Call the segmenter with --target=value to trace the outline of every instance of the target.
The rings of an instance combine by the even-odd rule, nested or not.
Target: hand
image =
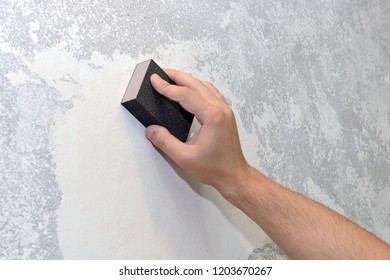
[[[155,74],[151,76],[151,83],[159,93],[177,102],[188,111],[194,114],[201,125],[199,132],[189,139],[185,144],[169,133],[167,129],[156,125],[149,126],[146,130],[145,135],[154,145],[166,154],[178,165],[184,169],[189,175],[201,182],[215,187],[226,197],[233,195],[236,191],[233,186],[237,186],[240,181],[244,178],[249,168],[243,156],[239,140],[235,118],[233,112],[217,89],[211,83],[201,81],[191,76],[173,69],[164,69],[168,76],[178,85],[171,85]]]

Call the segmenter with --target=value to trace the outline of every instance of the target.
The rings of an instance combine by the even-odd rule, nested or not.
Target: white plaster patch
[[[221,22],[220,25],[222,29],[226,29],[226,27],[230,25],[231,21],[231,17],[232,11],[231,9],[227,11],[223,17]]]
[[[300,107],[297,103],[293,102],[291,103],[290,104],[290,123],[289,123],[291,128],[296,129],[302,126],[302,112]]]
[[[38,21],[34,21],[29,24],[30,28],[28,32],[31,38],[34,43],[38,43],[39,41],[38,37],[36,33],[38,30],[39,32],[40,27],[40,23]]]
[[[20,240],[21,240],[21,244],[23,247],[27,247],[32,244],[36,242],[35,241],[39,236],[39,235],[33,228],[33,227],[32,223],[25,221],[21,226],[22,232]],[[28,254],[25,256],[28,257]]]
[[[68,33],[72,38],[76,38],[77,36],[78,31],[79,33],[79,29],[77,25],[76,24],[72,24],[67,30]]]
[[[241,117],[240,119],[238,115],[236,115],[237,124],[239,132],[240,137],[240,141],[242,148],[243,153],[247,162],[252,166],[256,166],[258,163],[258,157],[256,153],[257,150],[261,139],[259,139],[255,132],[251,133],[252,134],[246,133],[245,133],[242,122]],[[256,117],[254,121],[256,123],[260,123],[260,122],[257,117]]]
[[[26,73],[22,71],[17,71],[19,72],[10,72],[5,75],[6,78],[8,78],[12,85],[17,86],[25,83],[31,79]],[[34,81],[38,83],[40,82],[38,81]]]
[[[151,57],[147,55],[135,59],[129,56],[116,54],[112,59],[107,59],[97,53],[88,61],[78,61],[59,46],[38,54],[29,67],[67,98],[82,95],[68,115],[57,126],[54,156],[57,166],[57,178],[64,195],[59,213],[59,237],[61,250],[65,258],[101,258],[105,259],[132,258],[246,258],[254,247],[262,243],[265,236],[259,228],[246,216],[228,203],[215,191],[190,180],[189,184],[179,176],[168,163],[144,137],[144,127],[123,108],[120,103],[135,64]],[[195,59],[197,46],[187,41],[167,46],[157,51],[156,60],[160,65],[178,67],[191,64]],[[61,82],[61,78],[70,76],[74,82]],[[203,69],[203,75],[207,77],[207,70]],[[195,69],[187,68],[186,70],[193,73]],[[91,68],[90,64],[101,66]],[[46,62],[57,60],[52,64]]]
[[[320,116],[320,127],[322,131],[324,134],[325,139],[330,142],[339,141],[342,134],[342,127],[338,119],[336,111],[326,102],[320,102],[322,103],[317,106]]]
[[[272,123],[272,124],[276,124],[278,121],[277,116],[274,111],[273,107],[269,104],[267,103],[263,103],[264,107],[264,110],[261,116],[259,121],[257,122],[259,127],[260,128],[266,130],[268,126]]]

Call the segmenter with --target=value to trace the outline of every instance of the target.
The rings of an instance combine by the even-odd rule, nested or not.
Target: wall
[[[390,144],[390,32],[390,5],[388,1],[236,1],[13,1],[0,2],[0,82],[0,259],[91,259],[227,258],[284,258],[280,252],[257,226],[210,188],[193,181],[170,162],[162,157],[144,137],[144,128],[120,106],[120,101],[136,63],[152,57],[162,66],[177,68],[214,83],[227,98],[236,113],[243,149],[248,162],[275,180],[334,209],[390,242]]]

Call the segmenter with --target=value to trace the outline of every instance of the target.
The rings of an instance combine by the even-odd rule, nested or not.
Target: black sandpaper
[[[170,84],[175,84],[161,68],[152,60],[149,60],[137,65],[125,93],[121,103],[132,115],[146,127],[153,124],[159,125],[164,127],[173,135],[183,142],[187,140],[189,132],[193,119],[194,115],[185,110],[180,104],[167,98],[158,93],[153,87],[150,81],[151,75],[155,73]]]

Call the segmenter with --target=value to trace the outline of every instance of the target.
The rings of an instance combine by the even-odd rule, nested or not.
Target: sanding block
[[[121,103],[134,117],[146,127],[153,124],[159,125],[164,127],[173,135],[184,143],[187,139],[194,115],[185,110],[179,103],[175,102],[160,94],[154,89],[150,81],[150,77],[155,73],[170,84],[175,84],[161,68],[152,60],[147,60],[147,61],[137,64],[122,100]]]

